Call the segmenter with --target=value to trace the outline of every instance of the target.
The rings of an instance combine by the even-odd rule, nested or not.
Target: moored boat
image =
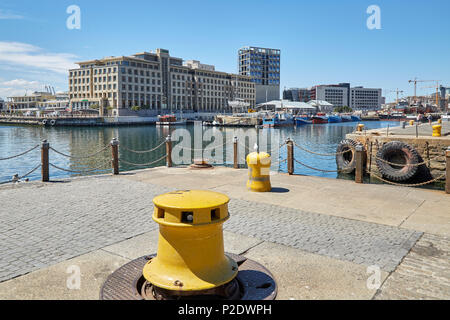
[[[346,115],[344,114],[342,115],[341,116],[342,122],[352,122],[352,117],[350,115]]]
[[[158,120],[156,123],[156,125],[162,126],[166,126],[183,125],[187,123],[187,121],[185,120],[177,120],[176,116],[174,115],[165,115],[161,116],[158,116]]]
[[[295,123],[297,126],[301,125],[312,124],[312,119],[305,115],[301,115],[303,116],[299,116],[295,117]]]
[[[318,113],[312,117],[312,123],[315,124],[323,124],[328,123],[328,120],[327,116],[323,113]]]
[[[328,122],[331,123],[338,123],[342,122],[342,118],[338,115],[328,115],[327,118],[328,118]]]

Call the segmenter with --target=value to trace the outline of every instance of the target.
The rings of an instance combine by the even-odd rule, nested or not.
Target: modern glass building
[[[249,76],[255,84],[256,98],[256,104],[260,103],[280,99],[280,50],[278,49],[263,48],[257,47],[244,47],[239,50],[238,56],[239,64],[239,74]]]

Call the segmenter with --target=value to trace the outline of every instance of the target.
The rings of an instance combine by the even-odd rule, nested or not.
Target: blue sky
[[[342,82],[391,90],[398,88],[405,91],[405,95],[413,95],[413,86],[408,83],[408,79],[442,80],[444,85],[450,86],[450,0],[425,1],[411,0],[358,0],[319,0],[315,1],[289,0],[244,0],[140,1],[66,0],[22,1],[3,0],[0,4],[0,97],[40,89],[47,83],[59,90],[67,90],[67,75],[65,71],[77,61],[113,55],[125,55],[162,48],[169,49],[172,55],[185,59],[196,59],[208,64],[214,64],[217,70],[237,73],[237,49],[247,45],[277,48],[281,49],[281,87],[308,87],[313,85]],[[66,29],[67,7],[74,4],[81,8],[81,30]],[[371,5],[378,5],[381,10],[381,30],[369,30],[366,25],[367,9]],[[418,84],[418,94],[433,93],[433,88],[419,89],[435,83]],[[389,102],[395,98],[395,93],[386,93]]]

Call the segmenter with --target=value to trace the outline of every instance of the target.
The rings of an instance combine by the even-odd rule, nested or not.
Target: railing
[[[41,162],[30,171],[21,176],[17,174],[7,181],[0,182],[0,185],[17,182],[27,177],[40,168],[41,168],[41,182],[50,182],[49,167],[69,173],[81,174],[92,173],[101,170],[106,170],[105,166],[110,166],[114,175],[120,174],[120,164],[138,167],[150,167],[166,159],[166,167],[173,167],[172,156],[172,142],[170,134],[166,139],[153,148],[146,150],[134,150],[126,147],[119,144],[119,140],[114,139],[107,145],[93,153],[81,156],[75,156],[69,155],[55,149],[45,140],[41,142]],[[352,151],[355,158],[355,183],[363,183],[364,174],[366,173],[385,183],[399,186],[414,187],[430,184],[445,178],[445,187],[446,193],[450,193],[450,147],[445,154],[446,170],[444,174],[424,182],[412,184],[406,184],[390,181],[372,172],[364,166],[365,152],[363,145],[359,144],[344,151],[335,153],[321,153],[313,151],[297,143],[288,138],[279,148],[287,147],[287,159],[279,160],[272,165],[279,165],[287,161],[287,171],[289,175],[293,175],[295,170],[295,163],[311,170],[328,173],[339,173],[343,172],[348,173],[348,169],[340,169],[332,170],[317,168],[309,165],[294,157],[294,147],[318,157],[327,156],[338,156]],[[92,168],[76,170],[63,168],[49,161],[49,150],[63,157],[76,160],[90,159],[108,150],[111,147],[111,160],[102,163]],[[146,163],[137,163],[119,157],[119,147],[129,153],[140,154],[149,154],[157,151],[163,147],[165,146],[165,154],[157,159]],[[238,146],[240,143],[237,137],[233,138],[233,169],[239,169],[239,155]],[[383,159],[376,157],[377,160],[396,166],[418,166],[426,164],[440,157],[440,156],[419,163],[415,163],[402,165],[397,163],[392,163]],[[39,147],[39,144],[29,149],[16,155],[0,158],[0,161],[14,159],[26,155]],[[210,150],[224,146],[227,142],[225,141],[222,146],[219,145],[207,148],[197,149],[182,147],[182,149],[193,151],[203,151]],[[244,144],[240,144],[245,148],[245,155],[253,151]]]

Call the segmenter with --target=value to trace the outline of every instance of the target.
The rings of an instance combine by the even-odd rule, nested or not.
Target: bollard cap
[[[177,226],[190,226],[223,222],[229,218],[228,207],[229,198],[225,195],[217,192],[202,190],[179,190],[157,196],[153,200],[155,207],[153,218],[158,224]]]
[[[119,142],[117,138],[113,138],[111,141],[111,145],[115,145],[113,146],[119,145]]]

